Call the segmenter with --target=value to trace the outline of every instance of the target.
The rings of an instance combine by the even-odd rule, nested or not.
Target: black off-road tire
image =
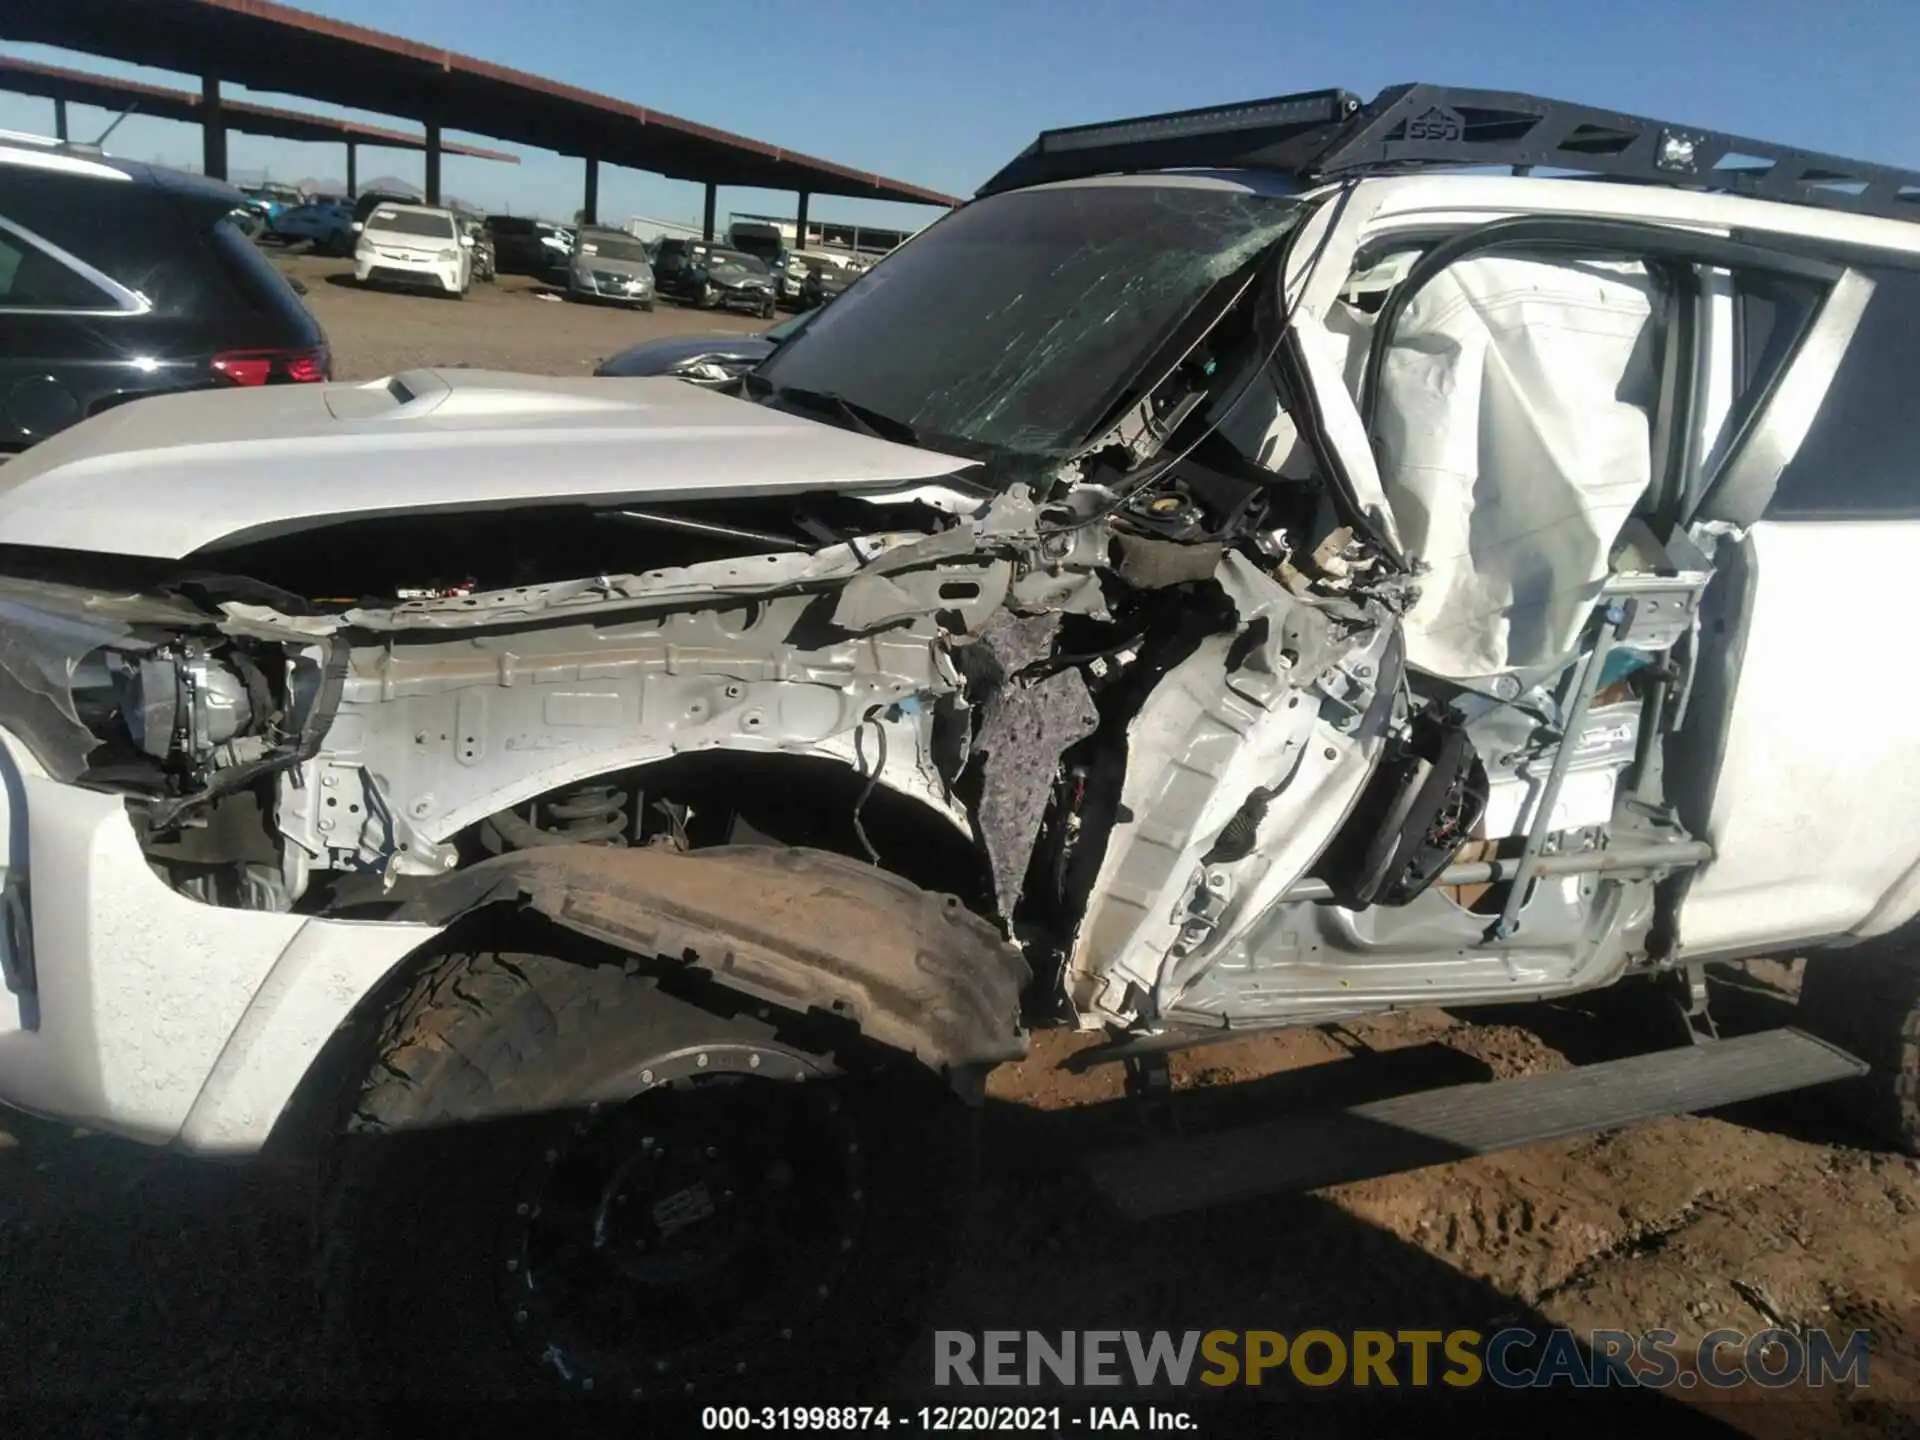
[[[577,1398],[792,1403],[804,1396],[852,1395],[881,1380],[912,1342],[960,1247],[974,1171],[974,1114],[916,1064],[831,1052],[789,1016],[703,994],[699,1003],[666,992],[638,963],[591,955],[477,951],[450,953],[425,969],[395,1006],[330,1162],[320,1271],[331,1338],[343,1353],[359,1353],[355,1388],[371,1399]],[[782,1248],[742,1221],[801,1212],[768,1207],[750,1182],[741,1186],[747,1206],[701,1222],[741,1236],[738,1247],[795,1257],[791,1265],[743,1266],[670,1293],[672,1305],[740,1332],[679,1349],[636,1332],[665,1325],[645,1291],[635,1327],[630,1290],[620,1290],[617,1355],[598,1348],[608,1322],[589,1306],[592,1342],[578,1346],[545,1307],[560,1305],[552,1280],[529,1302],[536,1276],[526,1233],[574,1203],[541,1198],[575,1151],[655,1126],[637,1107],[686,1105],[716,1094],[752,1131],[764,1113],[782,1135],[815,1133],[791,1115],[833,1113],[827,1141],[800,1151],[788,1189],[859,1202],[789,1228],[809,1243]],[[585,1260],[609,1267],[582,1290],[634,1285],[629,1268],[661,1260],[631,1256],[622,1238],[603,1256],[609,1190],[602,1188]],[[650,1193],[614,1218],[650,1224],[686,1190],[649,1205]],[[753,1167],[754,1146],[799,1148],[801,1141],[748,1139],[740,1176]],[[636,1168],[630,1161],[607,1183],[627,1187]],[[659,1253],[681,1232],[649,1231]],[[740,1319],[714,1295],[741,1301]],[[655,1195],[681,1182],[655,1179]]]
[[[1909,927],[1884,938],[1814,956],[1806,962],[1799,1003],[1802,1026],[1844,1048],[1872,1066],[1869,1075],[1835,1088],[1834,1094],[1845,1097],[1860,1123],[1879,1140],[1907,1154],[1920,1156],[1920,933]]]

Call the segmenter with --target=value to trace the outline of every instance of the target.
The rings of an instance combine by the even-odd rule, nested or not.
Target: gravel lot
[[[1821,1093],[1793,1096],[1714,1116],[1681,1119],[1147,1225],[1126,1225],[1108,1213],[1074,1168],[1075,1156],[1136,1132],[1115,1065],[1073,1075],[1059,1065],[1084,1040],[1053,1034],[993,1078],[988,1116],[989,1199],[938,1323],[951,1328],[1494,1328],[1514,1320],[1633,1330],[1672,1328],[1687,1342],[1720,1325],[1751,1331],[1778,1322],[1873,1331],[1872,1388],[1858,1394],[1622,1397],[1598,1391],[1564,1402],[1503,1397],[1480,1433],[1620,1432],[1632,1424],[1764,1437],[1920,1434],[1920,1163],[1864,1148]],[[290,1401],[334,1387],[316,1347],[298,1206],[266,1177],[244,1168],[201,1165],[14,1116],[0,1135],[0,1402],[47,1400],[144,1407],[191,1399]],[[1468,1013],[1419,1012],[1352,1027],[1350,1038],[1315,1030],[1193,1051],[1173,1063],[1179,1105],[1193,1115],[1256,1097],[1288,1107],[1557,1068],[1649,1045],[1660,1023],[1650,999],[1621,992],[1575,1004]],[[344,261],[285,259],[329,333],[341,378],[367,378],[426,363],[581,374],[619,347],[651,336],[762,325],[663,306],[650,316],[540,300],[543,287],[510,277],[461,303],[343,286]],[[1715,1008],[1736,1029],[1782,1023],[1797,983],[1792,964],[1754,963],[1717,985]],[[1379,1433],[1351,1393],[1337,1410],[1289,1386],[1260,1408],[1253,1428],[1264,1434]],[[1201,1433],[1247,1433],[1223,1411]],[[903,1386],[928,1373],[924,1356],[909,1363]]]
[[[746,316],[702,311],[663,300],[652,314],[601,304],[565,302],[558,289],[524,276],[503,276],[491,284],[475,284],[464,300],[397,289],[366,290],[353,283],[351,261],[301,255],[278,260],[281,269],[306,287],[305,301],[324,326],[334,349],[336,378],[350,380],[375,378],[417,366],[448,365],[557,374],[589,374],[600,360],[640,341],[679,334],[758,331],[773,323]]]

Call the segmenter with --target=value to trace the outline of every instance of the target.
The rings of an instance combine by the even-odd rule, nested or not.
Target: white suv
[[[1894,643],[1920,554],[1920,227],[1905,219],[1920,176],[1523,96],[1402,87],[1367,105],[1337,91],[1049,134],[724,391],[656,379],[544,379],[459,370],[165,399],[111,411],[46,442],[0,474],[0,712],[8,990],[0,1017],[0,1097],[34,1111],[196,1152],[243,1153],[312,1133],[324,1162],[335,1309],[404,1385],[428,1376],[467,1397],[532,1380],[619,1396],[792,1384],[884,1354],[871,1318],[908,1319],[961,1197],[949,1103],[1046,1022],[1097,1030],[1146,1077],[1167,1049],[1233,1034],[1429,1005],[1541,1000],[1625,981],[1670,990],[1692,1043],[1576,1071],[1406,1097],[1235,1148],[1201,1135],[1102,1163],[1102,1188],[1130,1215],[1363,1173],[1397,1137],[1416,1163],[1834,1080],[1895,1145],[1918,1144],[1920,681]],[[1716,1038],[1702,965],[1814,949],[1800,1028]]]
[[[363,284],[394,284],[431,287],[453,297],[464,297],[471,287],[473,238],[450,209],[396,203],[379,205],[368,214],[354,247],[355,279]]]

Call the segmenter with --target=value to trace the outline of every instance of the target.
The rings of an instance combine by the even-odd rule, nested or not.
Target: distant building
[[[724,239],[735,225],[751,226],[764,225],[777,230],[788,249],[839,252],[873,261],[902,243],[916,232],[809,219],[806,244],[798,244],[796,218],[731,212],[724,227],[719,227],[717,238]],[[651,217],[637,216],[629,218],[623,227],[645,243],[664,236],[693,239],[703,238],[703,229],[699,223],[667,220]]]
[[[803,242],[797,236],[797,218],[733,212],[728,217],[729,224],[762,224],[771,226],[778,230],[789,248],[813,251],[839,251],[869,259],[875,259],[902,244],[916,232],[809,218],[806,237]]]
[[[700,225],[646,217],[636,216],[628,219],[624,228],[643,242],[650,242],[656,238],[667,237],[695,239],[702,238],[703,232]]]

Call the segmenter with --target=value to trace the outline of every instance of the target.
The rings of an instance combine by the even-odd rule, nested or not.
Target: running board
[[[1865,1062],[1798,1029],[1784,1028],[1554,1072],[1414,1093],[1342,1110],[1311,1112],[1223,1131],[1098,1153],[1082,1162],[1096,1187],[1128,1219],[1143,1220],[1281,1192],[1305,1190],[1381,1176],[1549,1140],[1702,1110],[1863,1075]]]

